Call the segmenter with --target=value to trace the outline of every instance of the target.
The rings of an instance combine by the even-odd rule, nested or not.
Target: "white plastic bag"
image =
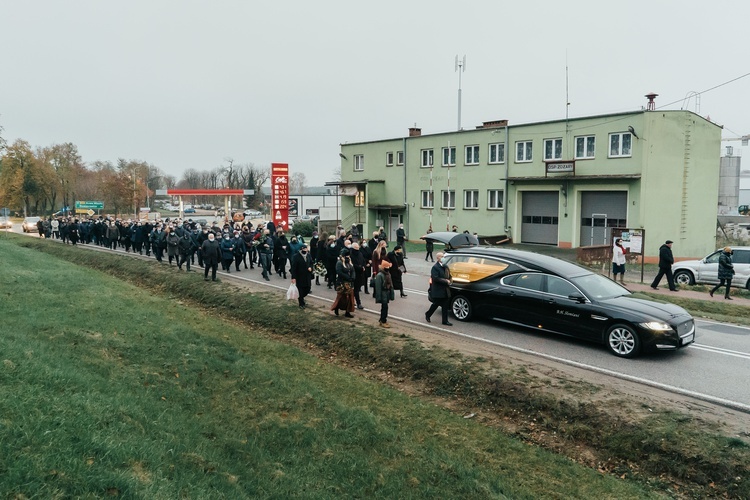
[[[287,300],[294,300],[299,298],[299,291],[295,284],[293,282],[289,287],[286,296]]]

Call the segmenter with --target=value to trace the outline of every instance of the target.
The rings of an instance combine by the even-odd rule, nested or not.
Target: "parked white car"
[[[706,284],[718,284],[718,261],[723,249],[719,249],[703,259],[699,260],[680,261],[674,264],[673,269],[674,277],[676,282],[681,285]],[[735,275],[732,281],[732,286],[750,289],[750,247],[742,246],[744,247],[731,247],[733,251],[732,259],[735,271]]]

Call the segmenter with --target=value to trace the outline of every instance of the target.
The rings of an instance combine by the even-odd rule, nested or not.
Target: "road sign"
[[[85,212],[90,216],[96,215],[95,214],[94,210],[89,209]]]
[[[10,211],[9,208],[3,208],[1,209],[0,210],[0,216],[7,217],[10,215]]]
[[[102,201],[75,201],[75,207],[76,211],[84,211],[87,209],[100,210],[104,208],[104,205]]]

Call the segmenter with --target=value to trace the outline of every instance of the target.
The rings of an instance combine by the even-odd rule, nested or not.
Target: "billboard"
[[[289,174],[288,164],[284,163],[272,163],[271,170],[272,203],[271,216],[276,228],[280,228],[287,229],[289,220],[289,203],[288,172]]]

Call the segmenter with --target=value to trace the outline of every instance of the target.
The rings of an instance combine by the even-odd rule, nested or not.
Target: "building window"
[[[354,198],[354,206],[358,207],[362,207],[365,206],[365,193],[362,189],[362,191],[357,191],[357,193]]]
[[[479,165],[479,145],[471,145],[465,147],[465,165]]]
[[[595,157],[595,136],[582,136],[575,138],[576,149],[575,156],[576,159],[590,159]]]
[[[441,190],[442,200],[442,204],[441,208],[450,210],[455,209],[455,190]]]
[[[632,154],[632,134],[628,132],[624,133],[618,133],[610,134],[610,146],[609,157],[630,157]]]
[[[496,143],[494,144],[489,144],[489,164],[495,164],[504,163],[505,159],[504,143]]]
[[[354,171],[363,171],[364,169],[364,155],[354,155]]]
[[[432,209],[434,206],[434,192],[430,190],[422,190],[421,193],[421,208]]]
[[[442,166],[455,166],[456,162],[456,149],[455,145],[450,147],[446,147],[442,148]]]
[[[433,149],[422,149],[421,152],[421,167],[433,167]]]
[[[397,154],[397,166],[403,166],[404,164],[404,152],[402,151],[398,151]]]
[[[464,209],[479,209],[479,190],[464,190]]]
[[[394,162],[394,156],[393,152],[387,152],[386,155],[386,166],[393,166]]]
[[[562,159],[562,138],[557,138],[555,139],[544,139],[544,160],[555,160]]]
[[[493,210],[498,210],[503,209],[503,190],[488,190],[488,209]]]
[[[525,162],[532,162],[532,141],[522,141],[516,143],[516,163]]]

